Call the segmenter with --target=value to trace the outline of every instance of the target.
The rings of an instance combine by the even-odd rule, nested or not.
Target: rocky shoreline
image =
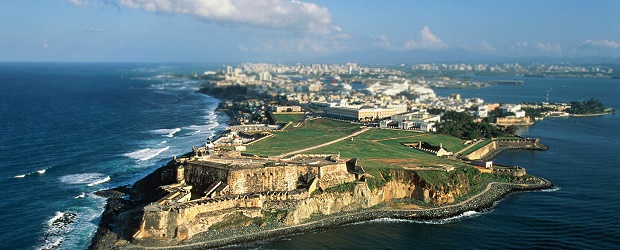
[[[181,249],[214,248],[260,241],[306,232],[337,227],[349,224],[385,218],[428,221],[450,218],[461,215],[468,211],[474,211],[481,212],[494,206],[496,202],[513,193],[520,192],[551,189],[555,186],[549,181],[539,177],[540,183],[533,184],[489,183],[486,189],[464,201],[454,204],[425,209],[398,209],[385,206],[323,216],[301,224],[292,226],[280,226],[276,225],[260,226],[250,226],[239,228],[205,232],[197,235],[186,241],[164,241],[148,240],[137,242],[139,245],[127,242],[118,245],[100,244],[94,240],[91,249],[102,249],[106,248],[125,249]]]

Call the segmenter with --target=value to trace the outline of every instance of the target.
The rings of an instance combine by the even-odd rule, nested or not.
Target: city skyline
[[[363,62],[363,56],[395,58],[393,63],[402,62],[403,58],[454,60],[461,58],[502,58],[523,59],[535,57],[563,58],[605,57],[620,58],[620,18],[615,14],[620,12],[620,3],[612,1],[483,1],[469,2],[447,1],[443,2],[377,1],[356,2],[352,1],[281,1],[277,0],[255,1],[234,0],[226,1],[120,0],[66,0],[46,1],[22,0],[1,3],[0,18],[5,25],[0,26],[0,61],[155,62],[236,62],[247,61],[288,62],[317,60],[328,61],[344,57]]]

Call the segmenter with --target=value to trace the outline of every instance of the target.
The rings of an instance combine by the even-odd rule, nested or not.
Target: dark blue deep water
[[[92,192],[133,182],[174,157],[191,150],[192,145],[198,146],[216,131],[227,125],[213,111],[219,101],[208,96],[196,93],[199,82],[165,77],[170,73],[200,73],[214,66],[105,64],[74,64],[2,63],[0,67],[0,217],[0,245],[2,249],[27,249],[60,246],[67,249],[80,249],[87,246],[96,227],[105,202]],[[51,224],[52,218],[66,212],[77,212],[77,222],[66,228]],[[54,236],[44,241],[45,234]]]
[[[214,69],[215,65],[0,63],[0,215],[0,246],[4,249],[28,249],[57,246],[67,249],[81,249],[89,244],[105,201],[93,195],[94,191],[134,182],[176,155],[183,153],[225,127],[226,119],[214,112],[218,100],[194,93],[199,83],[194,81],[164,77],[169,73],[196,73]],[[363,249],[390,248],[444,249],[467,248],[541,248],[620,249],[620,156],[619,115],[598,117],[547,119],[521,131],[524,136],[540,138],[551,150],[543,152],[509,151],[496,158],[496,162],[526,167],[529,173],[547,178],[561,187],[556,191],[513,194],[500,202],[488,212],[472,213],[454,219],[432,223],[390,220],[367,222],[236,247],[270,249],[359,248]],[[548,89],[552,88],[550,101],[584,100],[594,97],[620,111],[620,80],[524,78],[526,85],[497,85],[485,89],[437,90],[438,95],[461,93],[463,98],[480,97],[489,102],[543,101]],[[49,223],[56,216],[67,212],[77,212],[77,221],[65,229]]]

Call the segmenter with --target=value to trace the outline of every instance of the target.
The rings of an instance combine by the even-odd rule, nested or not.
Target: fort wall
[[[291,191],[296,189],[296,185],[298,178],[296,166],[286,165],[288,166],[278,166],[233,170],[231,170],[225,182],[230,186],[230,192],[233,194],[237,194],[272,191]]]
[[[537,138],[532,139],[528,138],[518,138],[514,139],[502,139],[494,140],[486,145],[464,157],[467,159],[472,160],[484,159],[482,160],[489,160],[493,158],[498,154],[505,150],[514,149],[539,150],[545,150],[548,148],[546,146],[539,144],[539,139]]]

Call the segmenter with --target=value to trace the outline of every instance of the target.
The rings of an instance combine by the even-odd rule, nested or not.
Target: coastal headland
[[[227,84],[206,84],[200,92],[224,99],[220,109],[230,115],[234,124],[216,137],[207,139],[204,145],[192,146],[189,153],[179,156],[132,185],[98,192],[109,199],[90,249],[180,249],[211,248],[263,240],[280,236],[383,218],[419,220],[436,220],[458,216],[470,211],[482,211],[494,206],[495,202],[514,192],[553,189],[554,184],[543,178],[529,175],[524,167],[499,165],[491,161],[496,155],[506,150],[548,150],[538,139],[514,136],[488,123],[473,123],[470,116],[447,112],[449,118],[444,122],[424,109],[401,116],[401,121],[382,121],[377,112],[369,118],[360,115],[367,110],[360,106],[355,117],[349,116],[349,107],[335,110],[330,114],[319,106],[295,106],[280,94],[271,95],[258,85],[246,86]],[[394,105],[392,110],[406,108],[407,104]],[[258,107],[271,106],[264,114]]]
[[[267,138],[252,137],[245,133],[228,132],[185,155],[177,157],[133,185],[98,192],[109,199],[90,249],[185,249],[218,247],[254,241],[363,221],[385,218],[421,220],[433,220],[454,217],[469,211],[481,211],[493,206],[496,201],[513,192],[537,190],[553,188],[553,184],[545,179],[526,174],[524,167],[496,166],[492,168],[476,167],[469,162],[437,156],[435,151],[412,147],[404,142],[421,140],[464,153],[471,151],[463,144],[463,140],[449,136],[405,131],[361,127],[357,124],[332,121],[321,118],[307,121],[297,127],[284,125],[280,130],[272,130]],[[544,150],[536,139],[514,138],[512,148],[535,149]],[[307,133],[314,136],[305,143],[285,144],[290,136],[303,136]],[[236,151],[232,145],[244,140],[248,151]],[[473,151],[484,151],[480,156],[489,155],[489,143]],[[315,153],[319,151],[331,151],[339,147],[338,153]],[[287,150],[277,150],[283,143]],[[508,146],[505,141],[496,145]],[[361,158],[347,157],[358,154]],[[265,152],[272,156],[259,155]],[[382,149],[373,151],[374,146]]]

